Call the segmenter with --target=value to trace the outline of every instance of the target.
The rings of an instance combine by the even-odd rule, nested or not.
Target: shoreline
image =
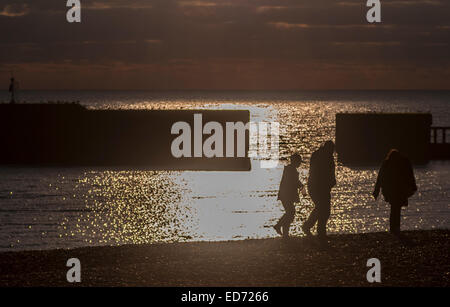
[[[400,240],[388,233],[375,233],[330,235],[328,247],[321,246],[315,238],[267,239],[254,239],[238,241],[173,243],[163,243],[147,245],[135,245],[107,246],[35,251],[9,251],[0,253],[0,287],[43,286],[190,286],[238,286],[253,287],[302,286],[428,286],[446,287],[450,286],[450,259],[448,252],[450,245],[450,230],[403,231],[404,240]],[[81,284],[71,284],[66,281],[67,270],[66,263],[69,258],[78,258],[81,263]],[[381,263],[381,283],[368,283],[365,275],[369,269],[366,265],[368,258],[378,258]]]

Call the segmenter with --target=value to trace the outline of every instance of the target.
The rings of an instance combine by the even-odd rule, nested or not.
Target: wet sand
[[[349,235],[331,235],[327,247],[320,246],[315,238],[269,239],[222,242],[176,243],[170,244],[132,245],[113,247],[91,247],[67,250],[12,252],[0,253],[0,286],[74,286],[66,281],[66,261],[70,258],[79,258],[81,262],[81,283],[76,286],[375,286],[367,282],[366,274],[369,269],[366,265],[368,258],[378,258],[381,262],[381,283],[375,285],[388,286],[450,286],[450,269],[449,244],[450,230],[403,232],[404,240],[401,241],[387,233],[376,233]]]

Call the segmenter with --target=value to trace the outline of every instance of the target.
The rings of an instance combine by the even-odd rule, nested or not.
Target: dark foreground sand
[[[295,238],[289,240],[273,239],[210,243],[186,243],[109,247],[96,247],[65,250],[0,253],[0,286],[75,286],[66,282],[66,262],[68,258],[75,257],[80,259],[82,267],[82,281],[80,286],[373,286],[366,281],[367,268],[366,263],[369,258],[375,257],[381,261],[382,286],[450,286],[449,230],[404,232],[406,240],[402,242],[387,233],[330,236],[330,245],[326,248],[320,247],[315,239]]]

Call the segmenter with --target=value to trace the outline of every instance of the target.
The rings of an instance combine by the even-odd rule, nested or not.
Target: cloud
[[[442,1],[438,0],[395,0],[397,1],[392,1],[384,3],[383,4],[383,5],[390,6],[397,6],[401,7],[414,6],[441,6],[445,4]]]
[[[283,10],[291,8],[287,6],[260,6],[256,8],[256,12],[260,13],[267,12],[274,10]]]
[[[116,0],[109,0],[107,1],[103,0],[91,1],[93,2],[82,3],[82,8],[96,10],[120,9],[150,9],[154,6],[148,1]]]
[[[378,85],[401,84],[390,75],[403,76],[414,84],[419,84],[421,72],[436,70],[436,75],[422,82],[442,87],[450,82],[444,69],[450,70],[450,43],[449,31],[450,1],[424,0],[394,0],[382,2],[382,24],[368,24],[365,18],[365,0],[322,1],[297,0],[82,0],[83,19],[80,24],[68,24],[65,19],[66,8],[65,1],[45,0],[0,0],[0,27],[2,34],[0,45],[0,64],[5,65],[18,65],[24,71],[27,87],[66,87],[73,83],[79,87],[100,88],[150,88],[154,89],[211,88],[238,88],[264,89],[306,87],[317,88],[330,86],[369,87],[369,78],[358,80],[358,71],[369,71],[367,67],[376,67]],[[115,75],[118,70],[127,72],[127,77]],[[338,77],[346,80],[335,84]],[[328,79],[320,78],[320,74],[326,74]],[[403,75],[404,71],[418,72]],[[310,82],[308,75],[316,76]]]
[[[276,22],[269,22],[268,25],[274,27],[278,29],[285,29],[289,30],[290,29],[333,29],[337,30],[342,29],[387,29],[394,28],[396,25],[383,24],[385,25],[362,24],[352,24],[342,25],[328,24],[330,25],[324,24],[310,24],[298,23]]]
[[[27,4],[9,4],[4,6],[4,7],[0,12],[0,16],[13,17],[19,17],[27,15],[30,11],[30,10]]]
[[[357,42],[351,41],[347,41],[343,42],[332,42],[333,45],[338,46],[343,46],[364,47],[376,47],[395,46],[399,46],[403,43],[399,41],[365,41],[367,42],[361,41]]]
[[[311,25],[300,23],[296,23],[278,22],[269,22],[268,24],[278,29],[287,29],[304,28],[302,29],[310,28],[311,26]]]
[[[411,6],[440,6],[445,4],[440,0],[392,0],[390,1],[381,1],[383,7],[386,6],[404,7]],[[366,1],[357,1],[353,0],[353,1],[349,0],[351,1],[340,1],[336,3],[337,5],[342,6],[366,6]]]
[[[218,6],[218,4],[214,2],[208,1],[194,0],[192,1],[179,1],[178,4],[183,7],[213,7]]]

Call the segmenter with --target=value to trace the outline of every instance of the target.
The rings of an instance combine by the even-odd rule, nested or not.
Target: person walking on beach
[[[331,204],[331,189],[336,185],[335,172],[335,166],[333,154],[334,152],[334,143],[331,141],[327,141],[316,151],[311,155],[308,183],[308,192],[315,206],[309,217],[302,226],[302,229],[305,234],[309,236],[311,235],[310,229],[317,223],[317,229],[318,237],[322,240],[326,240],[326,225],[330,216]]]
[[[417,189],[412,166],[410,160],[395,149],[391,149],[387,155],[380,168],[374,190],[373,197],[377,200],[381,188],[381,190],[385,200],[391,205],[390,218],[390,232],[395,235],[400,235],[400,222],[401,208],[404,206],[408,206],[408,198],[412,196],[417,190]]]
[[[294,219],[295,215],[295,208],[294,203],[299,202],[299,194],[298,190],[301,189],[304,197],[306,194],[303,184],[299,181],[299,173],[297,170],[303,160],[299,154],[293,154],[290,158],[290,164],[284,167],[282,178],[280,184],[278,195],[278,200],[281,200],[283,206],[285,210],[285,214],[281,217],[277,224],[273,227],[277,233],[285,238],[289,236],[289,230],[290,226]]]

